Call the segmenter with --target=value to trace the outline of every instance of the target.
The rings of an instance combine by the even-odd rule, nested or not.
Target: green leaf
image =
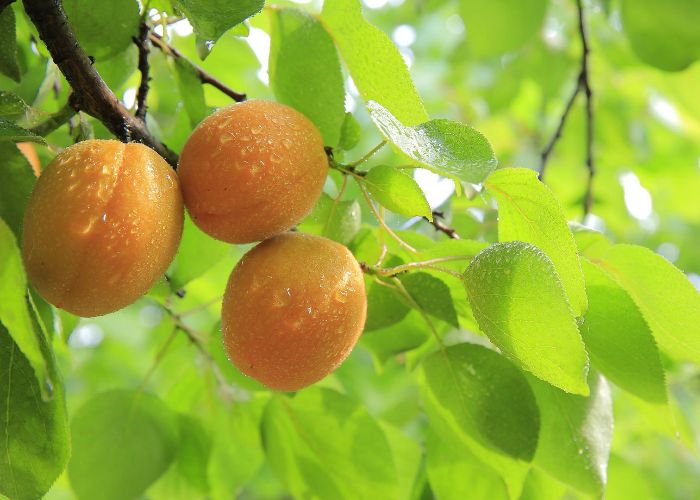
[[[363,181],[373,198],[383,206],[394,213],[407,216],[421,216],[432,220],[432,212],[423,192],[414,179],[400,169],[382,165],[373,168],[368,172]]]
[[[13,93],[4,91],[0,91],[0,119],[14,120],[22,116],[28,108],[27,104],[17,95]]]
[[[0,218],[0,321],[7,329],[9,333],[34,370],[36,379],[42,394],[46,399],[49,395],[48,387],[55,385],[55,381],[51,380],[49,361],[41,349],[41,344],[44,339],[42,333],[36,329],[33,320],[27,301],[27,280],[23,266],[22,259],[13,234],[8,226]]]
[[[523,45],[537,34],[543,22],[548,0],[460,0],[460,11],[468,34],[467,41],[472,50],[477,57],[489,57],[498,55],[517,49]]]
[[[359,142],[361,138],[361,128],[358,122],[352,113],[347,112],[342,123],[339,141],[337,147],[342,150],[348,151],[354,148]]]
[[[301,231],[324,236],[340,243],[347,245],[359,231],[361,223],[361,211],[359,203],[355,200],[337,201],[323,192],[312,212],[300,222],[298,229]]]
[[[383,431],[374,419],[354,401],[332,390],[312,388],[301,392],[293,399],[282,396],[273,397],[263,416],[262,431],[268,463],[293,496],[299,498],[396,498],[398,494],[398,472],[391,448]]]
[[[368,331],[385,328],[401,321],[408,314],[411,309],[404,297],[401,296],[399,292],[389,285],[386,286],[371,280],[366,280],[367,306],[367,316],[364,329]]]
[[[229,0],[173,0],[173,6],[183,12],[193,26],[195,33],[199,39],[207,41],[216,41],[228,30],[261,11],[264,5],[264,0],[238,0],[233,2]]]
[[[339,58],[332,39],[317,19],[297,9],[282,8],[271,12],[271,44],[269,62],[270,84],[278,101],[291,106],[306,115],[318,128],[323,136],[324,144],[332,146],[338,143],[345,118],[344,100],[345,96],[344,83]]]
[[[422,345],[429,339],[431,334],[419,313],[415,312],[408,312],[401,320],[383,328],[377,328],[370,330],[366,329],[362,335],[360,341],[372,354],[377,361],[381,364],[385,363],[394,355],[414,349]]]
[[[482,182],[496,167],[497,161],[494,153],[486,138],[476,130],[465,124],[445,119],[431,120],[415,126],[406,126],[378,102],[370,101],[367,105],[372,119],[384,136],[405,155],[427,169],[453,179],[474,183]]]
[[[260,429],[262,415],[268,400],[268,395],[255,397],[244,403],[236,402],[232,410],[231,406],[220,403],[214,406],[210,426],[214,438],[208,469],[209,481],[212,499],[227,499],[233,494],[243,490],[244,485],[249,484],[264,463],[265,459]]]
[[[456,446],[453,442],[442,440],[429,428],[426,443],[426,467],[431,489],[438,499],[445,500],[463,500],[469,498],[487,499],[491,500],[500,499],[506,500],[510,498],[505,485],[501,478],[494,470],[478,460],[477,458],[462,447]]]
[[[194,67],[186,58],[179,57],[170,59],[170,64],[181,95],[185,109],[190,120],[190,125],[194,128],[209,114],[209,110],[206,105],[202,83]]]
[[[542,250],[551,260],[563,285],[576,316],[583,316],[587,306],[587,302],[584,279],[575,241],[569,228],[561,206],[550,189],[538,180],[536,172],[523,168],[506,168],[495,171],[484,184],[498,201],[498,220],[499,241],[509,241],[518,240],[533,244]]]
[[[533,457],[537,446],[540,421],[535,399],[524,375],[514,365],[494,351],[474,344],[458,344],[432,354],[423,361],[422,366],[427,386],[439,404],[449,411],[462,430],[484,445],[521,460],[530,461]]]
[[[524,242],[496,243],[483,251],[473,259],[464,276],[464,281],[470,303],[480,328],[503,353],[525,369],[553,385],[571,393],[587,395],[586,377],[588,369],[587,355],[572,312],[551,260],[540,250]]]
[[[5,75],[19,83],[21,76],[17,56],[15,14],[11,5],[4,8],[0,13],[0,73]]]
[[[24,128],[17,125],[10,121],[0,118],[0,141],[25,142],[33,142],[41,144],[46,144],[46,142],[43,138]]]
[[[662,2],[651,0],[621,0],[621,14],[624,31],[634,51],[641,60],[648,64],[667,71],[676,71],[683,70],[700,57],[700,32],[697,27],[700,23],[700,3],[693,0],[669,0]]]
[[[194,279],[202,275],[227,255],[230,251],[232,245],[213,239],[201,231],[192,221],[187,213],[184,220],[183,235],[175,258],[169,268],[168,273],[173,289],[180,289]]]
[[[649,326],[659,347],[674,357],[700,364],[700,294],[684,274],[664,258],[648,249],[632,245],[613,245],[603,255],[600,260],[593,261],[609,273],[630,295],[641,311]]]
[[[57,372],[53,356],[49,354],[49,373],[54,382],[52,399],[44,402],[39,393],[33,368],[5,328],[0,324],[0,437],[0,496],[4,495],[17,500],[42,498],[68,463],[70,449],[70,440],[62,382]],[[43,341],[42,349],[48,352],[49,346]]]
[[[140,19],[138,3],[134,0],[113,0],[96,2],[92,0],[63,0],[62,4],[72,28],[80,44],[86,53],[98,61],[108,59],[125,50],[132,43],[132,37],[137,36]]]
[[[404,275],[399,278],[404,287],[411,297],[424,312],[444,321],[458,329],[459,325],[451,293],[449,288],[441,279],[424,272],[415,272]]]
[[[583,263],[589,300],[589,308],[581,328],[581,332],[592,362],[607,378],[620,387],[652,403],[666,403],[668,399],[664,372],[657,346],[648,325],[630,296],[607,272],[584,259]]]
[[[179,428],[180,442],[176,460],[177,467],[182,475],[187,481],[201,492],[206,493],[209,489],[207,470],[208,463],[212,447],[212,440],[206,429],[198,419],[190,415],[178,414],[177,419]]]
[[[500,476],[508,491],[510,498],[519,498],[525,478],[531,466],[526,462],[512,457],[490,446],[485,446],[483,441],[476,438],[464,429],[461,422],[450,407],[441,402],[425,379],[425,371],[422,369],[420,378],[421,402],[430,423],[430,429],[440,436],[441,440],[455,446],[455,451],[465,458],[469,458],[473,456],[487,467],[487,470],[492,470]]]
[[[14,143],[0,141],[0,178],[0,216],[12,230],[18,240],[21,238],[23,219],[28,200],[36,179],[31,166],[24,155],[19,151]]]
[[[68,468],[68,474],[73,490],[79,499],[119,499],[139,497],[157,479],[164,473],[176,456],[179,438],[177,418],[158,397],[140,391],[114,390],[98,394],[78,409],[71,421],[71,433],[73,437],[73,451]]]
[[[590,397],[583,397],[569,394],[533,378],[529,379],[539,407],[542,424],[534,463],[553,476],[585,493],[601,496],[604,490],[613,428],[612,400],[608,383],[604,378],[593,374],[589,379]]]
[[[325,0],[320,18],[332,37],[346,65],[361,96],[367,101],[373,100],[379,102],[401,122],[411,126],[427,121],[428,117],[420,97],[412,81],[407,67],[400,53],[386,34],[365,20],[362,13],[360,0]]]

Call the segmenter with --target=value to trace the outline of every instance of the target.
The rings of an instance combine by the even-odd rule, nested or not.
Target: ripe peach
[[[365,324],[367,303],[362,272],[358,263],[348,249],[339,243],[321,237],[297,233],[283,233],[261,243],[248,252],[235,267],[228,281],[222,307],[222,330],[225,347],[232,362],[245,374],[254,378],[272,389],[291,391],[307,386],[327,376],[347,357],[359,338]]]
[[[69,147],[55,157],[40,176],[31,195],[24,219],[22,251],[29,279],[43,297],[58,307],[81,316],[99,316],[122,308],[142,296],[164,272],[174,256],[181,236],[184,212],[182,199],[176,174],[158,154],[142,144],[125,144],[111,140],[87,140]]]
[[[186,207],[198,227],[215,238],[232,243],[247,243],[262,240],[291,228],[308,214],[320,196],[329,168],[321,135],[315,125],[299,112],[285,105],[263,100],[251,100],[221,109],[201,122],[190,136],[183,149],[178,168]]]

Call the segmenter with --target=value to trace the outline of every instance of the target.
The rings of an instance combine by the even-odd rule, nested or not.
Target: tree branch
[[[76,111],[72,103],[73,95],[71,95],[68,101],[64,106],[54,113],[44,121],[35,126],[30,129],[35,134],[44,137],[57,129],[62,125],[70,120],[76,113]]]
[[[543,179],[547,162],[556,144],[560,138],[566,122],[578,94],[583,91],[585,98],[586,126],[586,165],[588,172],[588,179],[583,204],[584,217],[589,213],[593,202],[592,184],[596,171],[593,152],[594,132],[594,115],[592,103],[593,94],[589,78],[589,65],[590,47],[585,26],[585,18],[582,0],[576,0],[578,15],[578,29],[582,46],[581,65],[574,90],[566,105],[554,134],[541,153],[541,161],[538,178]]]
[[[141,81],[137,93],[137,100],[136,117],[145,122],[147,107],[147,95],[149,90],[150,72],[150,68],[148,60],[148,56],[150,51],[148,36],[150,29],[146,22],[142,21],[140,24],[138,37],[133,37],[133,40],[138,49],[139,54],[138,63],[138,68],[141,74]]]
[[[586,164],[588,172],[588,178],[586,190],[583,203],[583,213],[584,217],[590,213],[593,201],[593,181],[596,171],[594,160],[593,146],[594,138],[594,116],[592,103],[593,93],[589,79],[589,64],[590,48],[586,31],[584,13],[582,0],[577,0],[577,4],[579,17],[579,31],[582,44],[582,66],[579,80],[579,84],[584,93],[586,99],[585,103],[586,117]]]
[[[190,61],[180,52],[174,47],[169,44],[157,33],[151,32],[148,39],[163,52],[177,59],[182,59],[188,61],[194,69],[202,83],[211,85],[238,103],[246,100],[247,96],[232,89],[200,67]]]
[[[176,166],[178,158],[176,154],[158,141],[150,134],[143,120],[132,115],[128,111],[106,84],[93,66],[91,61],[80,46],[69,25],[60,0],[23,0],[24,7],[55,62],[73,89],[76,105],[83,111],[98,119],[117,137],[124,142],[140,142],[152,148],[167,160],[171,165]]]
[[[440,219],[444,218],[444,213],[440,211],[432,211],[433,221],[428,221],[426,217],[426,221],[430,223],[436,230],[445,234],[451,239],[460,239],[460,237],[457,233],[455,229],[440,221]]]

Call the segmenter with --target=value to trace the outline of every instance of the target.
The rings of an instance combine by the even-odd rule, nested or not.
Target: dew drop
[[[259,124],[257,125],[251,129],[251,133],[254,135],[258,135],[262,133],[264,128],[263,125]]]
[[[282,162],[282,157],[276,153],[272,153],[270,156],[270,161],[277,164]]]
[[[290,149],[292,145],[293,144],[291,140],[287,138],[286,138],[282,140],[282,142],[283,146],[287,149]]]

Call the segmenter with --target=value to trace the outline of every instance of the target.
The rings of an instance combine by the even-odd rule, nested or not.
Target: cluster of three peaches
[[[28,277],[39,293],[52,304],[81,316],[99,316],[122,308],[141,297],[167,269],[180,243],[183,221],[183,202],[196,225],[212,237],[231,243],[262,242],[243,256],[229,277],[222,308],[222,334],[230,359],[244,373],[277,390],[295,390],[324,378],[348,355],[364,327],[366,300],[362,271],[348,248],[324,238],[288,231],[308,213],[321,194],[329,165],[319,131],[305,116],[291,108],[274,102],[253,100],[223,108],[203,121],[193,132],[182,151],[177,175],[157,153],[141,144],[102,140],[83,141],[66,149],[49,164],[36,183],[25,214],[22,243],[23,255]]]

